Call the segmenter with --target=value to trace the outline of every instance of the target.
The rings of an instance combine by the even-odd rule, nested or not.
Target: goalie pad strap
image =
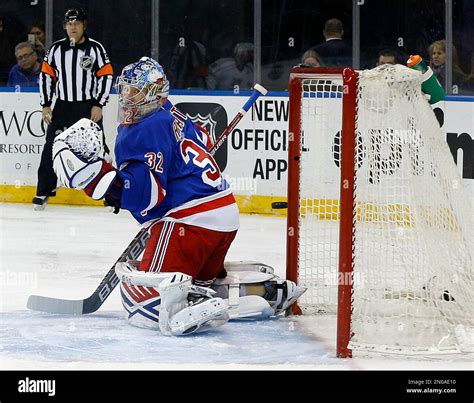
[[[266,273],[250,271],[229,271],[226,277],[222,279],[216,279],[213,284],[214,286],[237,284],[235,285],[244,284],[248,284],[261,283],[275,278],[275,275],[271,273]]]
[[[270,266],[260,262],[254,261],[231,261],[224,263],[224,268],[227,272],[236,271],[249,271],[265,273],[270,273],[270,274],[274,273],[274,269]]]
[[[228,294],[228,302],[230,306],[236,306],[239,304],[240,290],[240,284],[231,284],[229,285]]]

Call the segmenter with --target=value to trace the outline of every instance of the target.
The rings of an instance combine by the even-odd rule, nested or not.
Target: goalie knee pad
[[[167,335],[185,335],[224,324],[229,318],[227,314],[228,304],[220,298],[213,298],[213,291],[209,288],[193,286],[191,276],[179,272],[171,273],[158,273],[138,271],[136,267],[129,263],[117,263],[115,270],[117,275],[121,281],[121,293],[123,306],[127,312],[129,323],[135,326],[158,330]]]

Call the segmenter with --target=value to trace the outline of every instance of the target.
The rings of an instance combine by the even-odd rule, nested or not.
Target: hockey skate
[[[268,302],[273,309],[276,315],[286,311],[306,290],[306,287],[299,286],[289,280],[284,280],[277,278],[279,279],[265,282],[264,285],[266,292],[263,298]]]
[[[35,195],[35,196],[32,200],[32,202],[34,206],[34,210],[36,211],[40,211],[44,210],[49,199],[49,197],[53,197],[56,196],[56,189],[55,189],[47,196],[41,196]]]
[[[49,196],[35,196],[32,201],[34,208],[35,211],[41,211],[45,209]]]

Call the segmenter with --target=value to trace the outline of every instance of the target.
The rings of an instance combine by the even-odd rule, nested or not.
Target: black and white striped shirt
[[[95,105],[102,107],[107,103],[113,80],[113,70],[104,47],[98,42],[85,36],[85,42],[71,46],[68,37],[54,42],[44,59],[40,76],[41,106],[50,106],[54,94],[61,100],[71,102],[93,100]]]

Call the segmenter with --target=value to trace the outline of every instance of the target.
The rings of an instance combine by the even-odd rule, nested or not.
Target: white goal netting
[[[430,107],[421,91],[421,73],[401,66],[382,66],[376,69],[359,72],[356,119],[356,170],[354,200],[355,217],[354,222],[352,329],[350,348],[404,353],[468,351],[471,347],[474,323],[474,214],[445,138]],[[302,80],[301,117],[301,137],[298,282],[309,287],[299,304],[304,313],[337,312],[337,290],[339,282],[349,280],[338,277],[340,154],[343,85],[341,75],[317,75]]]

